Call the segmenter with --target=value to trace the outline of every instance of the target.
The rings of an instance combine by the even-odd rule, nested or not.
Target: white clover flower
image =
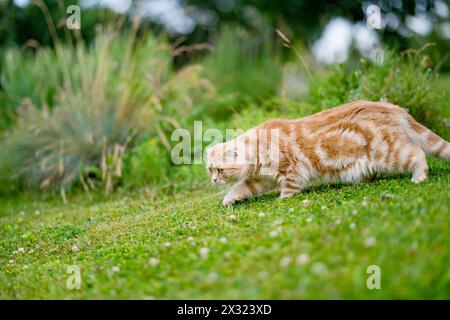
[[[154,267],[158,265],[160,262],[160,260],[154,257],[151,257],[148,262],[150,266]]]
[[[262,271],[258,273],[257,276],[260,280],[265,280],[270,276],[269,272],[265,271]]]
[[[367,207],[368,205],[368,204],[367,200],[363,200],[361,203],[361,204],[363,207]]]
[[[170,247],[171,245],[171,243],[169,242],[165,242],[164,245],[166,247]]]
[[[78,246],[74,245],[74,247],[73,245],[71,249],[72,251],[73,252],[79,252],[80,250]]]
[[[321,208],[323,210],[327,209],[327,206],[326,205],[322,205]]]
[[[229,215],[228,218],[229,220],[233,221],[237,220],[237,217],[234,215]]]
[[[186,239],[190,242],[193,242],[195,240],[194,237],[191,236]]]
[[[120,271],[120,268],[118,266],[114,266],[111,268],[112,272],[116,273]]]
[[[22,247],[20,247],[20,249],[19,247],[17,251],[20,253],[25,253],[25,249]]]
[[[18,252],[19,251],[15,250],[12,252],[14,255],[18,254]]]
[[[224,244],[228,242],[228,239],[225,237],[221,237],[219,240],[220,242]]]
[[[205,247],[201,248],[199,251],[199,255],[203,258],[207,258],[209,254],[209,248]]]
[[[225,251],[227,252],[224,252],[224,257],[228,259],[231,258],[231,253],[229,251]]]
[[[38,210],[36,210],[35,213],[36,215],[40,215],[40,211]]]
[[[308,263],[309,263],[310,259],[309,255],[305,253],[301,253],[303,254],[298,255],[296,259],[297,264],[300,265],[304,265]]]
[[[281,232],[282,228],[281,230],[281,227],[277,227],[276,229],[271,231],[269,234],[269,236],[273,238],[278,236]]]
[[[259,212],[258,215],[259,218],[263,218],[265,215],[265,213],[263,212]]]
[[[320,274],[324,272],[326,270],[326,266],[325,264],[320,262],[317,262],[313,264],[312,268],[312,272],[316,274]]]
[[[283,220],[282,219],[278,219],[274,221],[274,225],[278,226],[282,224],[283,222]]]
[[[273,238],[278,236],[280,234],[275,230],[274,230],[270,232],[269,235],[269,236]]]
[[[308,199],[303,200],[302,202],[304,206],[308,206],[310,202]]]
[[[309,217],[305,220],[308,222],[312,222],[313,218],[314,217]]]
[[[356,228],[356,224],[354,223],[352,223],[348,226],[352,229],[355,229]]]
[[[213,272],[209,273],[206,277],[208,282],[213,282],[217,280],[218,278],[218,274],[216,272]]]
[[[291,213],[295,212],[294,211],[294,208],[289,208],[288,212]]]
[[[280,265],[282,268],[286,268],[287,267],[291,264],[292,260],[292,258],[288,256],[284,257],[280,260]]]
[[[358,214],[358,212],[355,208],[353,211],[352,209],[352,215],[354,215],[354,216]]]
[[[369,237],[365,239],[364,243],[366,247],[373,247],[376,243],[376,238],[374,237]]]
[[[12,264],[14,263],[14,260],[9,260],[9,263]]]

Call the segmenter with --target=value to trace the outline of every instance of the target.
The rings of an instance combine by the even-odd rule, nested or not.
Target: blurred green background
[[[193,120],[202,120],[207,126],[219,128],[234,127],[239,118],[245,129],[273,115],[297,117],[355,99],[387,100],[407,108],[421,121],[443,135],[448,134],[448,75],[450,68],[450,26],[448,2],[439,0],[391,1],[286,1],[220,0],[208,1],[156,0],[141,1],[119,0],[48,1],[4,0],[0,2],[0,117],[1,147],[0,177],[9,183],[2,183],[2,193],[57,191],[66,202],[66,191],[75,188],[88,192],[99,190],[107,194],[118,188],[127,190],[151,186],[158,190],[174,181],[188,181],[187,186],[198,186],[188,178],[179,178],[192,170],[174,166],[170,160],[170,151],[175,142],[170,141],[171,131],[180,127],[192,130]],[[71,30],[66,27],[67,7],[77,4],[81,10],[80,29]]]

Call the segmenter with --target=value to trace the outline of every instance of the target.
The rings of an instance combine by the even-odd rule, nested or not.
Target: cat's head
[[[248,162],[245,158],[243,159],[242,155],[246,154],[245,150],[245,146],[240,140],[234,140],[225,143],[221,143],[208,148],[206,151],[207,173],[211,179],[212,183],[220,185],[226,184],[226,183],[238,180],[246,175],[248,170]]]

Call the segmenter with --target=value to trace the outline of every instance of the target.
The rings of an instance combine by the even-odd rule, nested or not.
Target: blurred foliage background
[[[207,183],[202,165],[174,166],[170,158],[170,151],[177,142],[170,139],[174,128],[192,129],[194,120],[202,120],[204,128],[248,128],[271,117],[299,117],[355,99],[385,100],[404,106],[419,120],[448,139],[449,135],[450,35],[449,2],[441,0],[318,1],[232,0],[82,0],[78,1],[48,0],[0,0],[0,192],[5,195],[21,193],[59,195],[67,202],[67,190],[82,190],[90,197],[99,192],[107,195],[114,191],[139,191],[151,194],[197,188]],[[81,28],[73,30],[66,28],[67,9],[71,4],[81,7]]]

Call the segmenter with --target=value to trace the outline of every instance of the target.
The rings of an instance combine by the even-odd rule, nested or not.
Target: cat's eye
[[[223,173],[223,169],[222,168],[218,168],[218,173],[221,174]]]

